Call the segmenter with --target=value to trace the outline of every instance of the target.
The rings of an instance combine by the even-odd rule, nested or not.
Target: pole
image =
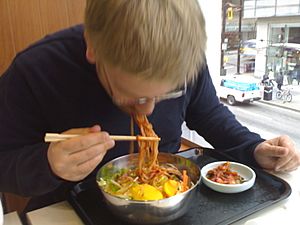
[[[239,41],[237,55],[237,74],[240,74],[240,64],[241,64],[240,60],[240,56],[241,50],[240,52],[242,37],[242,20],[243,4],[243,0],[240,0],[240,7],[239,16],[238,33],[238,38],[239,36],[238,41]]]
[[[223,45],[225,37],[225,33],[226,17],[226,4],[225,0],[223,0],[222,3],[222,23],[221,40],[221,57],[220,64],[221,72],[220,70],[221,74],[220,72],[221,75],[225,75],[224,62],[224,54]]]

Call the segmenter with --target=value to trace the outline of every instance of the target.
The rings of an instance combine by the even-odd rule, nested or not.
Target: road
[[[249,104],[239,104],[235,106],[228,106],[225,101],[224,103],[235,115],[239,122],[243,125],[247,127],[252,131],[260,134],[262,138],[270,139],[283,134],[290,136],[294,140],[296,148],[300,150],[300,128],[299,130],[300,113],[291,110],[278,107],[266,104],[260,102],[256,102]],[[200,145],[204,147],[210,147],[212,146],[208,143],[194,131],[190,131],[183,125],[183,136]]]
[[[235,114],[237,119],[244,125],[252,131],[260,134],[263,138],[268,139],[275,137],[279,135],[285,134],[291,137],[294,141],[297,148],[300,149],[300,128],[299,130],[300,113],[287,109],[276,107],[259,102],[255,102],[251,104],[240,104],[236,106],[231,106],[227,105],[230,110]]]

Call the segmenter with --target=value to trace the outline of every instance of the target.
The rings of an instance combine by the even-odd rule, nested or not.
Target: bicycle
[[[280,100],[281,99],[283,99],[283,102],[291,102],[292,100],[292,95],[290,89],[286,89],[282,90],[278,90],[276,93],[276,98]]]

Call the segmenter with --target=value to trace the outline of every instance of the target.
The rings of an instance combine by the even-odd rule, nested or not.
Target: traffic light
[[[233,8],[232,7],[228,7],[227,12],[227,18],[228,20],[232,20],[233,18]]]

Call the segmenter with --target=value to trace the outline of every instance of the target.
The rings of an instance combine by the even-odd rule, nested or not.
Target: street
[[[291,110],[273,106],[259,102],[255,102],[251,104],[240,104],[236,106],[231,106],[227,105],[230,110],[235,114],[237,119],[244,125],[252,131],[260,134],[263,138],[268,139],[281,135],[285,134],[291,137],[294,141],[297,148],[300,149],[300,130],[298,126],[300,119],[300,113]]]
[[[281,108],[276,106],[270,105],[256,101],[256,102],[249,104],[239,104],[235,106],[229,106],[226,102],[222,101],[235,115],[239,122],[243,125],[247,127],[252,131],[260,134],[262,138],[270,139],[283,134],[290,136],[294,140],[296,148],[300,150],[300,130],[298,126],[300,119],[300,113],[289,109]],[[210,147],[212,146],[208,143],[194,131],[190,131],[184,124],[183,129],[183,137],[187,138],[196,143],[204,147]]]

